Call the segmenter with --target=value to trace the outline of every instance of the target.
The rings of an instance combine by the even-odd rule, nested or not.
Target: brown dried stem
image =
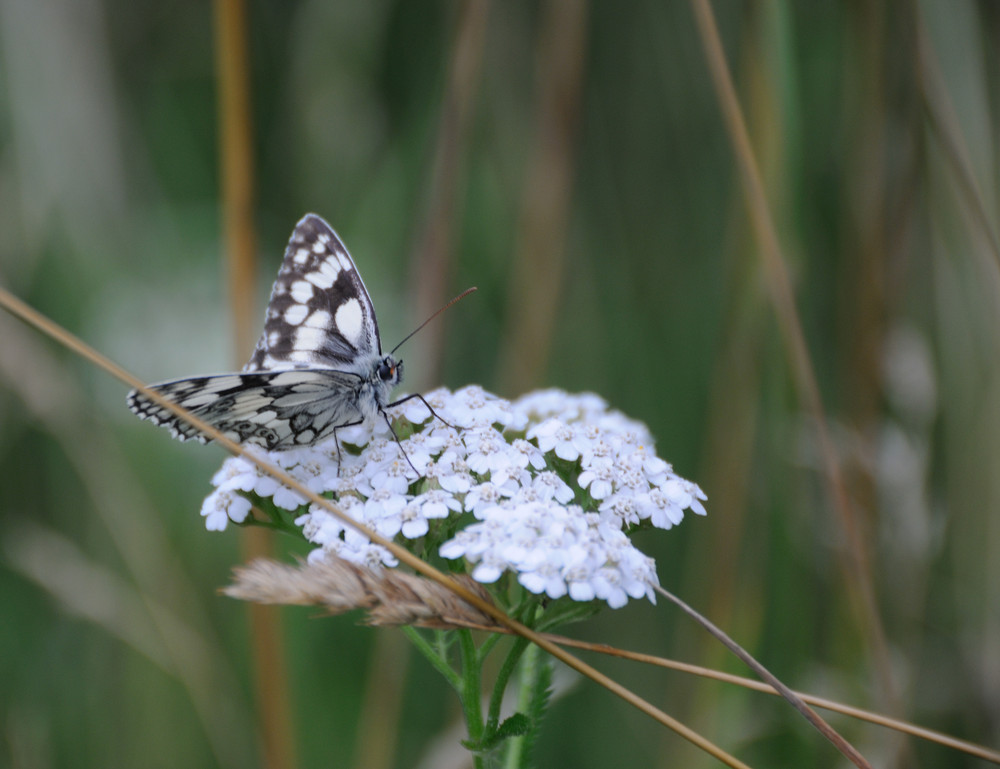
[[[448,588],[419,576],[388,569],[373,570],[338,559],[314,564],[289,565],[267,560],[259,560],[234,570],[234,583],[220,592],[234,598],[265,603],[320,606],[333,615],[359,609],[368,612],[365,623],[378,626],[412,625],[437,629],[472,629],[511,634],[511,630],[467,602],[460,599]],[[766,683],[656,656],[551,634],[540,635],[557,644],[680,671],[795,700],[800,711],[808,704],[924,739],[1000,765],[1000,752],[896,719],[813,695],[788,689],[771,678]],[[470,578],[462,577],[461,582],[485,601],[492,602],[485,590]],[[687,612],[694,611],[685,605],[681,607]],[[753,662],[748,662],[764,678]],[[669,594],[670,600],[683,604]],[[726,637],[727,646],[734,643]]]
[[[780,244],[741,108],[738,101],[710,3],[706,0],[691,0],[706,58],[717,94],[718,101],[740,170],[751,220],[760,245],[760,251],[771,302],[776,314],[802,405],[814,420],[828,492],[846,542],[840,557],[844,581],[854,605],[883,688],[892,702],[895,698],[896,686],[891,676],[887,641],[877,603],[866,536],[850,498],[839,459],[836,454],[810,353],[806,343],[784,254]]]
[[[409,551],[359,523],[342,511],[330,500],[320,496],[277,466],[251,453],[187,410],[148,387],[131,374],[69,332],[0,286],[0,306],[136,389],[146,398],[174,414],[210,438],[233,455],[244,457],[266,473],[374,542],[386,548],[404,564],[440,584],[508,628],[512,632],[525,638],[581,674],[587,677],[727,765],[733,767],[746,767],[743,763],[632,691],[507,615],[491,603],[485,601],[451,575],[446,575]]]

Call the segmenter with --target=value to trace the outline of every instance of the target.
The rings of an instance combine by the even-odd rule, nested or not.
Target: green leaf
[[[516,712],[499,724],[497,728],[484,735],[483,739],[474,744],[467,740],[462,743],[469,749],[479,753],[488,753],[494,750],[506,740],[510,738],[528,735],[532,730],[532,723],[528,716],[520,712]]]
[[[527,715],[519,712],[515,712],[500,724],[495,733],[495,738],[498,742],[511,737],[526,735],[531,731],[532,725],[531,721]]]

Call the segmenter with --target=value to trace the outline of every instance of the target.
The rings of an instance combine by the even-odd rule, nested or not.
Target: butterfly
[[[243,372],[178,379],[150,385],[151,389],[183,407],[236,442],[278,451],[313,445],[335,436],[339,428],[372,423],[380,415],[389,423],[386,409],[417,397],[435,414],[419,393],[390,403],[391,392],[402,380],[404,364],[390,353],[383,354],[376,316],[371,298],[349,253],[331,226],[316,214],[308,214],[299,221],[292,233],[267,306],[264,330]],[[135,389],[128,394],[127,404],[136,415],[168,429],[176,439],[208,442],[209,437]]]

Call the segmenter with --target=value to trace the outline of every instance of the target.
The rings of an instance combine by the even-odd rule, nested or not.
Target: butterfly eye
[[[389,381],[392,377],[394,373],[394,368],[384,361],[379,365],[378,372],[379,378],[383,381]]]

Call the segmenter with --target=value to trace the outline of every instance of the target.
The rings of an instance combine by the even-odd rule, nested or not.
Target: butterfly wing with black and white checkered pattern
[[[268,305],[263,333],[244,372],[175,380],[150,386],[235,440],[277,451],[316,443],[333,436],[338,427],[369,422],[388,405],[389,394],[402,378],[402,364],[389,355],[382,355],[377,322],[369,294],[347,250],[328,223],[312,213],[301,220],[293,232]],[[128,396],[128,405],[137,415],[169,429],[180,440],[194,438],[205,443],[208,437],[134,389]]]
[[[244,371],[258,371],[292,367],[352,367],[374,355],[381,355],[380,337],[374,308],[367,290],[346,248],[329,225],[317,215],[309,214],[301,219],[292,234],[269,300],[263,333]]]

